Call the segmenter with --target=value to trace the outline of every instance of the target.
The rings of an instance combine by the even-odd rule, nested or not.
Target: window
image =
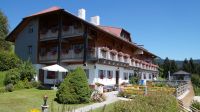
[[[55,79],[56,77],[56,73],[53,71],[48,71],[47,74],[47,79]]]
[[[124,71],[124,80],[128,80],[128,73],[125,73]]]
[[[143,74],[143,79],[146,79],[146,74]]]
[[[129,73],[129,79],[135,76],[134,75],[133,73]]]
[[[33,26],[31,24],[28,28],[28,33],[32,33],[33,31]]]
[[[149,79],[152,79],[151,74],[149,74]]]
[[[65,78],[67,74],[66,72],[62,72],[62,79],[66,79]]]
[[[104,70],[99,70],[98,75],[100,79],[104,79],[105,75],[106,75],[106,71]]]
[[[108,79],[112,79],[113,77],[113,71],[108,70],[107,73],[107,77]]]
[[[120,61],[122,61],[122,56],[120,55],[118,55],[118,61],[122,62]]]
[[[110,56],[111,60],[115,60],[115,54],[114,53],[110,53]]]
[[[32,46],[30,46],[32,45],[28,46],[28,55],[31,56],[32,54]]]
[[[85,72],[88,79],[89,79],[89,69],[84,69]]]
[[[106,53],[106,51],[102,50],[101,49],[101,53],[103,58],[107,58]]]
[[[128,62],[128,58],[126,57],[124,57],[124,62]]]

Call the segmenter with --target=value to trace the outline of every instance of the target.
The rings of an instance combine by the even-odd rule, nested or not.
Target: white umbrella
[[[68,72],[68,70],[61,66],[57,64],[52,65],[41,68],[44,70],[49,71],[62,72]]]
[[[57,72],[57,76],[58,74],[58,72],[68,72],[68,70],[61,66],[57,64],[52,65],[41,68],[44,70],[48,71],[52,71]],[[59,82],[56,81],[59,79],[56,78],[54,82],[54,87],[55,89],[55,84]]]

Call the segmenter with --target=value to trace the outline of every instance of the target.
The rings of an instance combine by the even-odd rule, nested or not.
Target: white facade
[[[127,83],[129,82],[129,75],[133,75],[134,74],[134,70],[130,70],[126,69],[123,67],[119,67],[106,65],[100,64],[89,64],[86,66],[81,65],[83,64],[75,64],[73,65],[69,65],[65,68],[69,70],[69,71],[72,70],[76,69],[77,67],[81,67],[85,70],[88,70],[88,75],[86,72],[88,79],[88,83],[92,85],[94,85],[96,83],[100,83],[104,85],[114,86],[118,81],[118,84],[120,84],[124,82]],[[44,71],[44,84],[55,84],[55,82],[59,82],[63,81],[64,78],[62,73],[56,73],[57,77],[56,79],[48,79],[47,76],[47,71]],[[153,79],[152,74],[151,74],[147,72],[142,72],[141,75],[141,79],[144,80],[151,80]],[[35,65],[37,68],[38,71],[40,67],[41,68],[45,66],[46,65],[42,65],[39,64]],[[103,70],[104,74],[104,76],[102,79],[100,76],[100,70]],[[118,80],[116,83],[116,71],[118,71],[119,77],[118,76]],[[111,71],[112,77],[109,77],[109,71]],[[36,78],[37,80],[39,79],[37,78]],[[150,75],[152,76],[149,76]]]

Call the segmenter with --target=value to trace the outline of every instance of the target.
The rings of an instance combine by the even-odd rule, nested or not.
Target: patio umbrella
[[[57,64],[52,65],[41,68],[44,70],[49,71],[62,72],[68,72],[68,70],[61,66]]]
[[[48,66],[41,68],[44,70],[48,71],[52,71],[57,72],[58,75],[58,72],[68,72],[68,70],[61,66],[57,64],[55,64],[53,65]],[[54,88],[55,86],[55,81],[54,83]],[[56,78],[57,78],[57,77],[56,76]]]

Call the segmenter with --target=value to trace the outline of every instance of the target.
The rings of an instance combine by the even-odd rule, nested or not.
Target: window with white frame
[[[30,44],[28,47],[28,54],[30,58],[32,55],[32,46]]]
[[[107,52],[103,50],[101,50],[101,53],[103,58],[107,58]]]
[[[106,71],[104,70],[99,70],[98,72],[98,76],[100,79],[104,79],[106,75]]]
[[[118,61],[122,62],[120,61],[122,61],[122,56],[120,55],[118,55]]]
[[[152,79],[152,75],[150,73],[149,75],[149,79]]]
[[[124,80],[128,80],[128,73],[124,72]]]
[[[115,54],[114,53],[110,53],[110,56],[111,60],[115,60]]]
[[[88,80],[89,78],[89,69],[84,69],[84,70],[86,74]]]
[[[128,58],[126,57],[124,57],[124,62],[128,62]]]
[[[113,77],[113,71],[109,70],[107,72],[107,77],[108,79],[112,79]]]
[[[143,79],[146,79],[146,74],[143,74]]]

